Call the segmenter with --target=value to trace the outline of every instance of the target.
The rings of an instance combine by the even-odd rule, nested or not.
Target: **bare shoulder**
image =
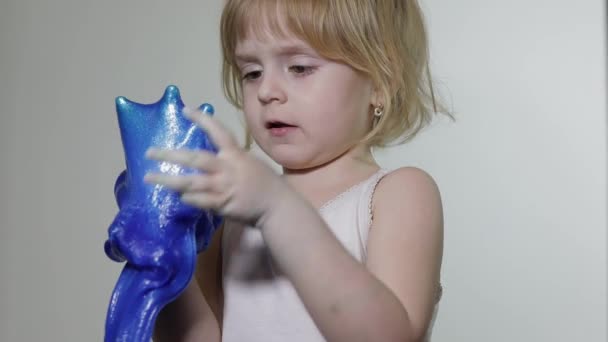
[[[440,281],[440,273],[443,250],[443,213],[440,192],[434,179],[426,171],[413,167],[403,167],[386,174],[377,186],[372,200],[373,219],[367,243],[368,255],[366,262],[368,269],[394,293],[408,313],[412,325],[418,336],[424,336],[432,316]]]
[[[422,195],[431,196],[439,196],[439,190],[435,181],[431,175],[424,170],[416,167],[401,167],[390,172],[380,181],[377,187],[375,198],[384,199],[387,197],[403,196],[405,191],[418,196]]]
[[[372,224],[372,230],[379,230],[386,233],[396,229],[396,234],[400,234],[409,238],[421,237],[420,233],[433,240],[443,239],[443,207],[440,192],[437,184],[431,175],[422,169],[414,167],[402,167],[392,171],[383,177],[377,186],[372,199],[372,207],[374,220]]]
[[[378,215],[399,217],[406,215],[411,218],[416,218],[410,216],[415,212],[415,217],[427,215],[432,217],[425,216],[428,219],[443,217],[441,198],[440,192],[437,184],[431,175],[422,169],[414,167],[402,167],[392,171],[383,177],[376,187],[372,201],[372,206],[374,214],[374,218]]]

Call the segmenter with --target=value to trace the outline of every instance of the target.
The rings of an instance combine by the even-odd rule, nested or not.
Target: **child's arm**
[[[368,239],[368,247],[367,268],[395,294],[407,310],[411,328],[415,336],[421,338],[425,335],[433,315],[434,308],[440,293],[440,274],[443,252],[443,211],[439,190],[433,179],[425,172],[415,168],[403,168],[389,175],[378,185],[374,199],[374,219]]]
[[[193,342],[202,340],[212,342],[221,342],[221,288],[217,287],[221,280],[221,266],[220,251],[221,237],[223,230],[223,225],[216,232],[207,250],[199,254],[197,262],[197,272],[188,286],[178,298],[166,306],[160,313],[157,319],[153,338],[154,342],[175,341]]]
[[[441,264],[443,229],[441,202],[438,190],[433,180],[425,173],[415,168],[402,168],[391,173],[382,180],[376,189],[374,221],[368,242],[368,256],[367,267],[352,257],[331,232],[316,210],[307,201],[296,195],[286,195],[285,200],[277,201],[277,206],[260,221],[263,236],[274,258],[285,273],[292,281],[304,304],[325,338],[330,341],[418,341],[423,339],[432,313]]]

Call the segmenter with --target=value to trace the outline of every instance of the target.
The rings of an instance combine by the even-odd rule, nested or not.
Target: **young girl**
[[[216,233],[209,248],[199,256],[197,277],[178,299],[163,309],[156,322],[155,341],[428,341],[441,292],[440,277],[443,243],[443,218],[440,194],[434,180],[424,171],[409,166],[387,171],[377,165],[370,148],[383,147],[396,140],[408,141],[428,123],[436,109],[428,69],[428,48],[421,10],[415,0],[227,0],[221,19],[224,88],[230,101],[244,113],[248,136],[245,148],[239,147],[235,137],[215,120],[200,112],[188,114],[211,138],[219,149],[217,155],[203,151],[149,150],[147,157],[198,169],[205,173],[183,176],[148,174],[145,181],[166,186],[182,193],[183,202],[224,215],[226,221]],[[283,167],[280,176],[267,165],[248,152],[251,142],[250,136],[267,155]]]

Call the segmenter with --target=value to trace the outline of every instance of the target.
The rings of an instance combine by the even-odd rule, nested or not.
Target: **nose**
[[[283,104],[286,100],[286,95],[283,82],[280,75],[275,72],[271,71],[266,71],[262,76],[261,82],[258,91],[258,100],[264,104],[269,104],[275,101]]]

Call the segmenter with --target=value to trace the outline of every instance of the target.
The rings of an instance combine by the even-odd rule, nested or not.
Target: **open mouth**
[[[297,128],[296,126],[279,121],[270,121],[266,123],[266,127],[268,130],[271,136],[276,137],[283,137],[288,135],[292,133]]]
[[[290,127],[294,127],[296,126],[292,125],[282,122],[278,121],[274,121],[266,123],[266,128],[268,129],[279,128]]]

